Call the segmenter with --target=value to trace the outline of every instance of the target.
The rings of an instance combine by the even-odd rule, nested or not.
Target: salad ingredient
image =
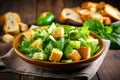
[[[72,59],[67,59],[69,60],[61,60],[61,62],[65,62],[68,63],[73,62]]]
[[[32,40],[35,36],[35,35],[34,31],[30,30],[29,31],[24,34],[24,35],[28,40]]]
[[[47,60],[47,55],[42,52],[35,52],[33,55],[32,59],[45,60]]]
[[[89,53],[90,57],[94,55],[99,49],[99,46],[98,39],[95,39],[94,41],[94,38],[90,36],[90,30],[89,32],[88,27],[75,27],[77,28],[70,26],[65,26],[63,29],[63,26],[59,24],[52,23],[51,25],[43,29],[42,30],[38,28],[36,29],[30,30],[24,33],[23,37],[23,41],[21,43],[19,47],[20,51],[22,52],[29,57],[33,59],[43,60],[53,62],[68,62],[81,61],[79,60],[84,59],[79,52],[79,49],[82,47],[89,47],[91,51]],[[92,38],[93,40],[91,40]],[[88,51],[89,52],[89,48]],[[97,43],[94,43],[95,42]]]
[[[61,51],[57,49],[53,48],[53,49],[49,58],[50,61],[59,62],[61,59],[63,54],[62,51]]]
[[[80,61],[81,57],[81,56],[77,50],[72,50],[72,53],[71,53],[67,55],[66,54],[67,59],[72,59],[72,61],[76,61],[74,62],[79,61]]]
[[[59,28],[54,28],[52,32],[53,33],[51,33],[54,38],[60,38],[64,36],[64,29],[61,27],[57,27]]]
[[[94,32],[100,36],[104,39],[107,39],[111,41],[111,43],[110,48],[113,49],[120,49],[120,31],[119,33],[120,29],[120,22],[116,22],[109,25],[110,26],[105,26],[104,24],[99,21],[95,19],[90,19],[86,21],[85,21],[83,25],[83,26],[87,26],[90,28],[88,29]]]
[[[36,40],[30,45],[34,48],[42,48],[43,41],[41,38]]]
[[[42,12],[44,13],[40,13],[42,14],[37,18],[35,23],[37,24],[35,25],[41,26],[46,25],[50,25],[55,19],[55,18],[54,14],[53,14],[49,12]]]
[[[80,47],[78,50],[78,51],[82,57],[83,59],[87,59],[91,57],[91,48],[89,47]]]

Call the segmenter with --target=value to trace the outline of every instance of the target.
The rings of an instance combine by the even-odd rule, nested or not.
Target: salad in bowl
[[[15,39],[13,43],[13,47],[18,56],[22,58],[24,60],[28,62],[33,63],[45,68],[49,68],[53,70],[55,70],[55,68],[58,70],[62,70],[76,68],[75,66],[80,67],[82,63],[84,65],[86,65],[92,62],[98,58],[101,55],[104,48],[104,44],[102,39],[97,35],[94,33],[90,31],[89,31],[87,26],[80,27],[76,27],[68,25],[61,25],[57,23],[52,23],[51,25],[47,26],[45,26],[34,29],[29,30],[18,35]]]

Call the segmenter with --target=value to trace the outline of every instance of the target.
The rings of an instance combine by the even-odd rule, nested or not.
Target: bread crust
[[[82,22],[81,18],[79,14],[73,10],[69,8],[64,8],[61,13],[60,17],[60,21],[63,22],[67,21],[68,20],[73,21],[73,22],[81,24]]]
[[[20,32],[19,28],[19,24],[21,20],[19,15],[17,13],[13,12],[9,12],[5,14],[4,15],[4,25],[3,29],[5,33],[16,34],[18,34]]]
[[[108,4],[106,4],[105,7],[104,11],[105,15],[109,16],[115,19],[116,20],[120,20],[120,11],[116,8]]]
[[[14,36],[10,34],[4,34],[2,37],[2,41],[3,41],[7,43],[12,42],[14,40]]]

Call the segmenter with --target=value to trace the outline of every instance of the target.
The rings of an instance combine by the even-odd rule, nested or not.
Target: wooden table
[[[34,24],[36,18],[41,12],[45,11],[49,11],[53,13],[56,17],[56,21],[59,21],[59,15],[61,10],[65,7],[75,7],[80,5],[84,0],[0,0],[0,15],[2,15],[7,12],[9,11],[13,11],[19,13],[21,17],[22,22],[23,22],[30,25],[30,24]],[[95,75],[91,80],[120,80],[120,50],[109,50],[106,57],[105,58],[101,66]],[[44,78],[44,79],[41,77],[30,76],[22,75],[14,73],[9,73],[1,72],[0,75],[0,80],[55,80],[51,78]],[[8,47],[0,47],[0,53],[3,52],[0,55],[1,57],[4,54],[12,47],[11,44],[6,44],[2,42],[0,42],[0,45],[5,45]],[[108,0],[106,2],[113,5],[114,6],[120,8],[120,1]],[[96,1],[99,2],[99,0],[95,0]],[[91,1],[95,1],[93,0],[91,0]],[[60,80],[62,79],[57,79]]]

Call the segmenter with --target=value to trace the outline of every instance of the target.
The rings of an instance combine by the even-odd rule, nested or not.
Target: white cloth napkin
[[[35,65],[28,63],[24,61],[20,58],[15,55],[17,54],[15,54],[13,49],[12,49],[5,55],[0,58],[0,66],[4,66],[8,68],[7,69],[3,71],[10,71],[21,74],[27,75],[31,75],[43,77],[57,78],[61,78],[71,80],[75,79],[90,80],[95,74],[99,68],[105,57],[109,49],[110,43],[110,41],[108,40],[104,40],[105,46],[105,48],[102,55],[95,61],[90,65],[86,67],[76,71],[64,72],[65,73],[61,72],[55,72],[44,70],[43,70],[39,67]]]

